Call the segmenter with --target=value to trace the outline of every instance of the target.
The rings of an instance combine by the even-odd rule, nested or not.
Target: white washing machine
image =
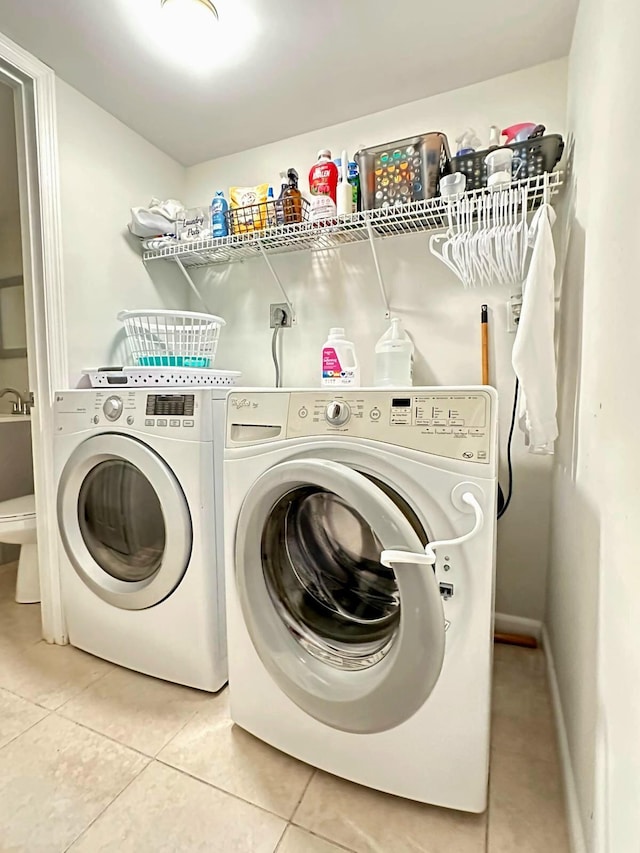
[[[227,680],[222,527],[222,473],[226,392],[222,389],[120,389],[63,391],[55,395],[55,447],[58,521],[63,602],[71,645],[138,672],[209,691],[218,691]]]
[[[411,799],[474,812],[486,809],[489,758],[497,485],[497,396],[487,387],[441,388],[403,390],[257,391],[232,392],[228,398],[225,458],[225,537],[231,714],[234,721],[257,737],[310,764],[359,783]]]

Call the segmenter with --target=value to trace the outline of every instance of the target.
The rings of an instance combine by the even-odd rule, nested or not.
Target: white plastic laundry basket
[[[123,322],[133,365],[144,366],[211,368],[214,364],[220,331],[225,324],[224,319],[214,315],[192,312],[169,311],[157,309],[124,311],[118,313],[118,319]]]

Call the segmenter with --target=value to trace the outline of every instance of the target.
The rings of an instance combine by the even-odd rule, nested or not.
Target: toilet
[[[40,589],[37,544],[35,501],[33,494],[0,502],[0,543],[21,545],[18,567],[15,599],[19,604],[38,603],[40,599]]]

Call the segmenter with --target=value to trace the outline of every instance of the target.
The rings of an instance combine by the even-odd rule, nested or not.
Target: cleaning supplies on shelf
[[[283,184],[281,193],[282,215],[282,223],[286,225],[302,222],[302,195],[298,187],[299,177],[297,171],[292,167],[287,170],[287,185]]]
[[[489,131],[489,139],[488,148],[491,149],[501,146],[501,137],[502,133],[498,126],[494,125],[491,125]]]
[[[360,182],[361,210],[385,209],[391,207],[401,207],[406,204],[436,197],[440,177],[449,170],[449,148],[446,136],[439,132],[431,132],[359,150],[356,155],[359,168]]]
[[[353,188],[349,182],[348,163],[347,151],[343,151],[342,154],[340,172],[340,181],[337,188],[337,213],[339,217],[348,215],[353,213]]]
[[[263,229],[267,223],[267,203],[268,184],[265,183],[251,187],[239,187],[235,186],[230,188],[231,208],[229,212],[232,231],[236,233],[244,233]]]
[[[352,189],[352,208],[351,212],[356,213],[360,208],[360,180],[358,164],[355,160],[348,162],[348,181]],[[339,174],[341,174],[343,158],[338,158],[334,160],[334,162],[339,170]]]
[[[316,196],[312,196],[309,209],[309,221],[316,224],[329,224],[337,222],[337,206],[329,195],[325,194],[321,194]]]
[[[439,183],[440,194],[442,198],[450,198],[464,193],[466,185],[466,177],[464,173],[458,172],[442,176]]]
[[[331,151],[327,149],[323,149],[318,152],[318,160],[309,172],[309,186],[311,196],[324,195],[328,195],[335,205],[337,202],[338,169],[335,163],[331,159]]]
[[[411,386],[413,382],[413,369],[414,347],[413,343],[403,328],[400,318],[392,318],[390,327],[377,342],[375,350],[374,385],[378,387],[387,387],[394,386],[398,387]]]
[[[273,187],[268,187],[267,204],[267,226],[271,228],[279,224],[277,211],[278,207],[274,195]]]
[[[510,185],[512,181],[512,170],[514,154],[513,150],[509,148],[496,148],[486,155],[485,159],[487,178],[487,185],[489,188],[499,186]]]
[[[228,221],[227,217],[228,203],[224,195],[223,191],[216,191],[216,192],[211,204],[211,219],[212,237],[219,238],[228,236]]]
[[[190,241],[207,239],[211,237],[211,219],[210,210],[204,207],[182,210],[179,214],[175,224],[177,238],[182,241]]]
[[[346,340],[344,328],[335,327],[330,329],[328,338],[322,348],[322,372],[321,385],[325,387],[349,387],[356,388],[360,387],[360,369],[353,342]]]
[[[482,144],[474,129],[469,127],[461,135],[456,138],[457,147],[456,156],[461,156],[472,153]]]
[[[526,141],[537,128],[539,126],[534,123],[527,122],[515,124],[502,130],[502,135],[506,136],[506,144],[511,144],[509,143]]]

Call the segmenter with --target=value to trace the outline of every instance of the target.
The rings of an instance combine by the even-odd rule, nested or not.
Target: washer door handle
[[[469,532],[453,539],[436,541],[426,544],[424,553],[417,553],[395,550],[387,550],[382,552],[380,558],[381,564],[389,568],[393,568],[393,563],[413,563],[421,565],[434,565],[436,561],[436,548],[460,545],[476,536],[484,526],[484,512],[474,494],[470,491],[464,491],[458,499],[465,505],[471,507],[475,515],[475,524]],[[452,498],[458,496],[452,495]]]

